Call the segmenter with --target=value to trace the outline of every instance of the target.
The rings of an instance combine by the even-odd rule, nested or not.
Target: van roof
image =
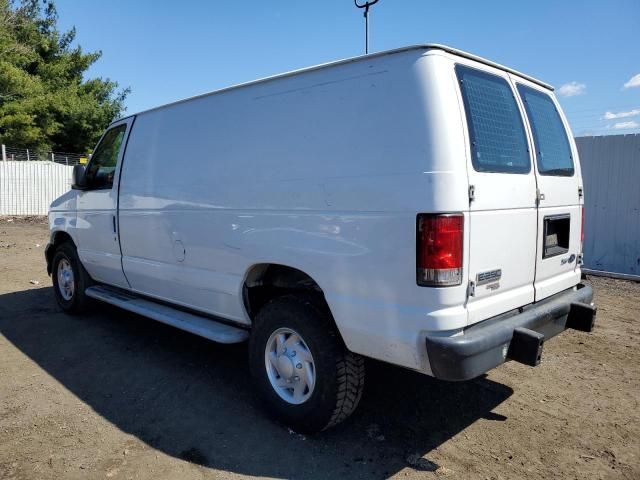
[[[550,90],[555,90],[552,86],[535,78],[508,67],[464,51],[444,45],[427,43],[412,45],[334,61],[291,71],[238,84],[186,98],[165,104],[122,117],[112,123],[137,115],[195,99],[273,80],[296,75],[325,68],[394,54],[414,50],[441,50],[460,57],[466,58],[512,73],[528,80]]]

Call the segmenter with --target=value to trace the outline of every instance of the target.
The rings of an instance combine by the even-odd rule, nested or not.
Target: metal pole
[[[369,29],[368,16],[369,4],[367,4],[364,14],[365,20],[365,54],[368,54],[369,46]]]
[[[30,150],[26,149],[26,153],[27,161],[29,161],[30,160],[29,151]]]
[[[376,4],[379,0],[366,1],[364,4],[358,4],[357,0],[354,0],[354,3],[357,8],[364,8],[365,28],[365,54],[369,54],[369,29],[368,14],[370,6]]]

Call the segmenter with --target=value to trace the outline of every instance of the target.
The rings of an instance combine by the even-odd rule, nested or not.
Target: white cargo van
[[[50,213],[51,240],[45,255],[59,305],[70,314],[81,311],[95,298],[221,343],[249,341],[249,363],[258,390],[277,417],[299,431],[318,431],[344,420],[356,407],[363,389],[365,356],[448,380],[470,380],[510,358],[533,366],[539,363],[544,341],[567,328],[591,331],[595,317],[591,287],[581,283],[583,192],[577,152],[566,121],[549,85],[500,65],[445,46],[420,45],[340,61],[243,84],[142,112],[110,124],[88,165],[74,169],[73,189],[52,203]]]

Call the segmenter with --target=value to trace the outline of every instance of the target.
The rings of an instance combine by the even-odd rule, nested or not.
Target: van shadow
[[[445,383],[413,372],[371,361],[368,365],[366,390],[358,410],[346,423],[327,432],[305,438],[270,420],[255,397],[246,359],[246,345],[219,345],[136,315],[101,304],[93,314],[82,317],[66,316],[56,307],[50,287],[0,295],[0,332],[14,345],[99,414],[123,431],[136,436],[150,446],[165,453],[204,466],[253,476],[320,478],[342,477],[385,478],[407,467],[407,457],[414,454],[425,455],[481,418],[500,421],[506,418],[491,411],[513,393],[510,388],[484,378],[464,383]],[[431,469],[436,467],[426,464],[422,468]]]

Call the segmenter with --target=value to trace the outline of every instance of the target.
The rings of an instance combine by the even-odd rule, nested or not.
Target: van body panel
[[[54,200],[50,206],[48,218],[50,240],[50,244],[56,243],[59,234],[67,234],[72,240],[77,247],[78,242],[76,226],[77,222],[77,192],[74,190],[70,190]]]
[[[113,123],[107,130],[98,144],[98,149],[110,131],[120,128],[124,129],[123,137],[117,153],[117,162],[114,166],[112,188],[87,190],[77,190],[77,206],[76,235],[78,255],[88,273],[97,281],[123,288],[130,288],[122,268],[120,244],[117,229],[118,187],[120,175],[120,167],[122,163],[126,143],[133,121],[133,116],[121,121]]]
[[[487,211],[471,211],[470,216],[471,241],[470,256],[469,281],[474,282],[474,293],[467,304],[469,315],[469,323],[474,323],[534,301],[533,281],[535,274],[536,222],[535,209],[523,208]],[[484,272],[492,272],[500,270],[500,277],[486,282],[479,280]]]
[[[242,279],[253,264],[272,263],[290,266],[309,274],[323,290],[346,343],[351,350],[421,370],[425,362],[415,354],[422,330],[463,327],[467,323],[466,286],[433,290],[418,287],[415,282],[415,237],[416,213],[427,211],[465,211],[468,207],[464,144],[444,140],[462,136],[458,112],[445,108],[455,91],[450,72],[439,67],[442,57],[424,57],[421,52],[408,52],[391,57],[334,67],[333,71],[318,71],[185,102],[137,116],[123,167],[119,210],[124,269],[134,291],[244,323],[251,322],[242,303]],[[429,315],[433,304],[456,309],[456,315]],[[175,254],[184,247],[184,260]]]
[[[581,251],[580,233],[581,229],[581,205],[566,205],[562,206],[540,208],[538,213],[539,253],[537,257],[535,286],[536,292],[536,300],[540,300],[574,285],[581,279],[581,272],[577,265],[578,255]],[[542,249],[545,219],[561,216],[570,216],[570,237],[569,246],[566,253],[548,258],[543,258]]]
[[[77,235],[80,257],[94,279],[166,302],[250,326],[251,319],[243,300],[243,282],[256,265],[275,264],[294,268],[308,274],[320,287],[346,346],[353,352],[431,374],[425,338],[462,336],[469,325],[533,302],[537,298],[578,283],[579,267],[570,271],[536,259],[541,218],[536,203],[535,157],[522,103],[517,101],[529,148],[531,171],[520,174],[475,171],[463,96],[456,75],[456,64],[477,69],[508,82],[517,100],[516,80],[549,93],[543,84],[498,65],[446,47],[411,47],[322,66],[242,85],[146,111],[128,119],[126,154],[119,159],[114,188],[91,198],[85,192],[71,191],[73,198],[52,207],[51,225],[75,200],[79,227],[63,221]],[[418,286],[416,279],[416,216],[425,213],[463,214],[463,283],[439,288]],[[498,288],[490,283],[476,284],[483,273],[501,270]],[[551,192],[550,212],[566,211],[567,201]],[[112,212],[117,215],[115,234],[106,230]]]
[[[530,168],[528,172],[518,173],[491,171],[478,171],[474,163],[471,133],[473,129],[471,113],[468,109],[470,100],[465,101],[463,90],[463,77],[459,73],[455,79],[459,86],[457,98],[461,116],[464,126],[466,150],[465,154],[469,183],[473,190],[473,198],[469,203],[470,230],[469,265],[466,277],[472,291],[467,304],[469,324],[474,323],[534,301],[534,286],[537,219],[536,199],[536,183],[531,156],[526,150],[530,148],[523,125],[521,135],[523,154],[528,157]],[[466,67],[473,70],[468,73],[482,79],[486,76],[487,81],[496,82],[510,95],[514,94],[507,73],[471,60],[455,58],[453,68]],[[523,115],[513,97],[514,115]],[[493,279],[487,275],[495,271]],[[477,151],[478,157],[484,152]],[[476,95],[484,95],[480,90]]]
[[[540,156],[544,154],[535,143],[535,126],[528,112],[525,118],[530,132],[536,166],[538,197],[538,231],[535,280],[536,302],[572,286],[579,282],[581,274],[578,259],[582,251],[581,238],[583,200],[579,192],[582,187],[580,164],[577,149],[567,121],[553,93],[525,79],[521,79],[511,75],[513,82],[518,86],[523,86],[543,95],[555,108],[563,135],[569,149],[573,171],[571,175],[551,175],[542,173]],[[561,218],[568,217],[569,229],[568,245],[564,253],[545,257],[544,247],[545,239],[545,219]],[[527,101],[520,90],[520,98],[523,103]],[[545,122],[553,122],[555,118],[545,118]]]

